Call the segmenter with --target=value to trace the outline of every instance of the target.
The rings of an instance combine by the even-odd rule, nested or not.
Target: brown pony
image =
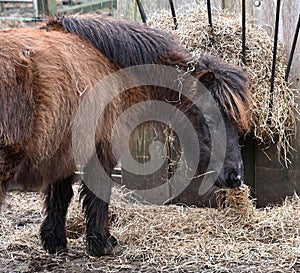
[[[69,16],[50,20],[42,29],[25,29],[5,31],[0,32],[0,103],[0,202],[4,200],[6,186],[14,180],[25,185],[43,185],[46,217],[41,227],[40,235],[44,249],[53,254],[66,248],[65,220],[68,206],[73,194],[72,187],[76,166],[72,149],[72,128],[74,119],[80,103],[93,86],[107,76],[123,68],[146,64],[160,64],[178,68],[185,72],[193,61],[194,67],[190,74],[203,83],[214,97],[223,116],[228,137],[224,167],[216,182],[217,186],[238,187],[243,176],[242,163],[238,141],[238,128],[247,128],[247,111],[250,103],[249,94],[246,88],[247,78],[244,70],[205,54],[196,60],[182,47],[164,33],[139,24],[97,16]],[[98,158],[109,176],[117,161],[112,152],[111,143],[112,129],[118,117],[129,107],[137,103],[151,99],[168,100],[184,111],[191,120],[197,131],[200,146],[206,152],[200,157],[199,174],[204,172],[209,160],[210,142],[208,126],[193,103],[183,96],[180,102],[176,101],[179,96],[166,88],[150,86],[129,89],[120,95],[113,88],[99,94],[99,108],[104,107],[100,99],[115,93],[115,97],[107,107],[99,121],[95,144]],[[108,202],[111,189],[104,189],[108,199],[102,200],[93,193],[83,181],[81,191],[81,197],[86,219],[87,252],[91,255],[98,256],[111,252],[116,243],[116,239],[110,235],[108,228]],[[140,113],[134,113],[137,118]]]

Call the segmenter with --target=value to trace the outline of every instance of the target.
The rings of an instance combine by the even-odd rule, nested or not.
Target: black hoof
[[[51,241],[47,239],[42,240],[42,243],[44,250],[51,254],[57,254],[67,252],[67,242],[66,240],[62,241],[57,240],[57,237],[55,240],[51,240]]]
[[[91,256],[98,257],[115,253],[118,243],[115,237],[111,236],[111,235],[105,239],[103,236],[92,235],[87,237],[87,254]]]
[[[61,230],[60,231],[60,232],[57,230],[45,229],[42,228],[40,233],[42,245],[45,250],[46,251],[51,254],[61,253],[67,251],[67,241],[65,232]]]

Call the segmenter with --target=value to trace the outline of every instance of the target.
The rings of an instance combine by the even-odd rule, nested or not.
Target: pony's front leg
[[[110,234],[108,226],[108,210],[109,204],[99,198],[83,183],[82,184],[80,195],[82,200],[83,209],[85,214],[86,222],[86,240],[87,254],[98,257],[104,255],[111,254],[114,248],[117,244],[117,240]],[[107,196],[110,195],[107,191]]]
[[[41,228],[40,233],[42,244],[45,250],[51,253],[56,253],[66,249],[67,243],[65,228],[65,223],[67,210],[71,199],[73,195],[72,183],[75,176],[70,176],[70,177],[54,183],[49,184],[45,192],[45,201],[44,205],[45,207],[46,217],[43,222]]]

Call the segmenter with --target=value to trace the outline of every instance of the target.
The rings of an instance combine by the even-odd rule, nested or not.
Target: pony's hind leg
[[[80,195],[86,220],[86,242],[87,252],[89,255],[98,257],[102,255],[111,254],[114,248],[117,244],[117,240],[112,236],[110,235],[108,227],[108,210],[109,204],[99,198],[83,183],[82,184]],[[108,197],[110,194],[110,190],[109,189],[106,193]]]
[[[6,192],[5,186],[1,180],[0,182],[0,212],[1,210],[1,206],[4,200]]]
[[[41,228],[40,233],[42,244],[45,250],[51,253],[56,253],[66,249],[67,243],[65,228],[66,215],[70,200],[72,199],[73,194],[72,183],[74,179],[74,176],[70,176],[70,177],[54,183],[49,184],[45,192],[45,201],[44,205],[45,207],[46,217],[43,222]]]

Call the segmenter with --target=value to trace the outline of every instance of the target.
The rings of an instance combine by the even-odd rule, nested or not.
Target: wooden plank
[[[33,10],[34,16],[37,18],[39,15],[38,4],[38,0],[32,0]]]
[[[25,17],[4,17],[0,16],[0,21],[9,21],[16,22],[20,21],[25,22],[39,22],[45,20],[41,18]]]
[[[108,8],[112,9],[115,8],[115,1],[111,0],[97,0],[89,3],[74,5],[70,7],[65,7],[59,11],[59,14],[64,14],[83,13],[87,13],[96,11],[101,9]]]
[[[31,3],[34,1],[30,0],[1,0],[1,3]]]
[[[138,10],[136,1],[134,0],[117,0],[117,12],[119,17],[128,18],[126,19],[141,21],[141,17]],[[170,7],[169,0],[141,0],[141,2],[145,11],[147,17],[151,14],[161,10],[164,9],[170,10],[170,19],[171,17],[171,12]],[[181,6],[184,4],[193,3],[195,2],[192,0],[174,0],[175,11],[176,10]]]
[[[299,165],[295,166],[295,164],[288,169],[282,167],[278,162],[276,155],[277,148],[274,144],[266,151],[270,156],[271,160],[267,158],[263,151],[262,152],[262,147],[256,147],[255,168],[255,193],[257,200],[257,206],[260,207],[265,206],[269,204],[280,204],[284,200],[286,196],[292,196],[296,192],[300,195],[300,172]]]
[[[162,150],[158,148],[150,157],[149,150],[149,145],[155,141],[159,141],[164,144],[166,141],[166,136],[164,132],[165,126],[161,123],[152,121],[148,121],[140,125],[132,132],[129,145],[132,156],[134,160],[143,165],[139,170],[140,173],[149,173],[151,174],[143,175],[132,173],[123,168],[122,169],[122,185],[125,185],[129,189],[133,190],[140,196],[142,201],[153,203],[161,204],[170,197],[170,191],[168,181],[168,162],[166,159],[158,171],[150,173],[146,163],[152,160],[154,161],[166,156]]]
[[[41,15],[39,16],[43,16],[46,15],[51,16],[55,14],[56,14],[56,0],[33,0],[35,4],[34,6],[38,8],[36,9],[35,7],[36,12],[36,16]]]

